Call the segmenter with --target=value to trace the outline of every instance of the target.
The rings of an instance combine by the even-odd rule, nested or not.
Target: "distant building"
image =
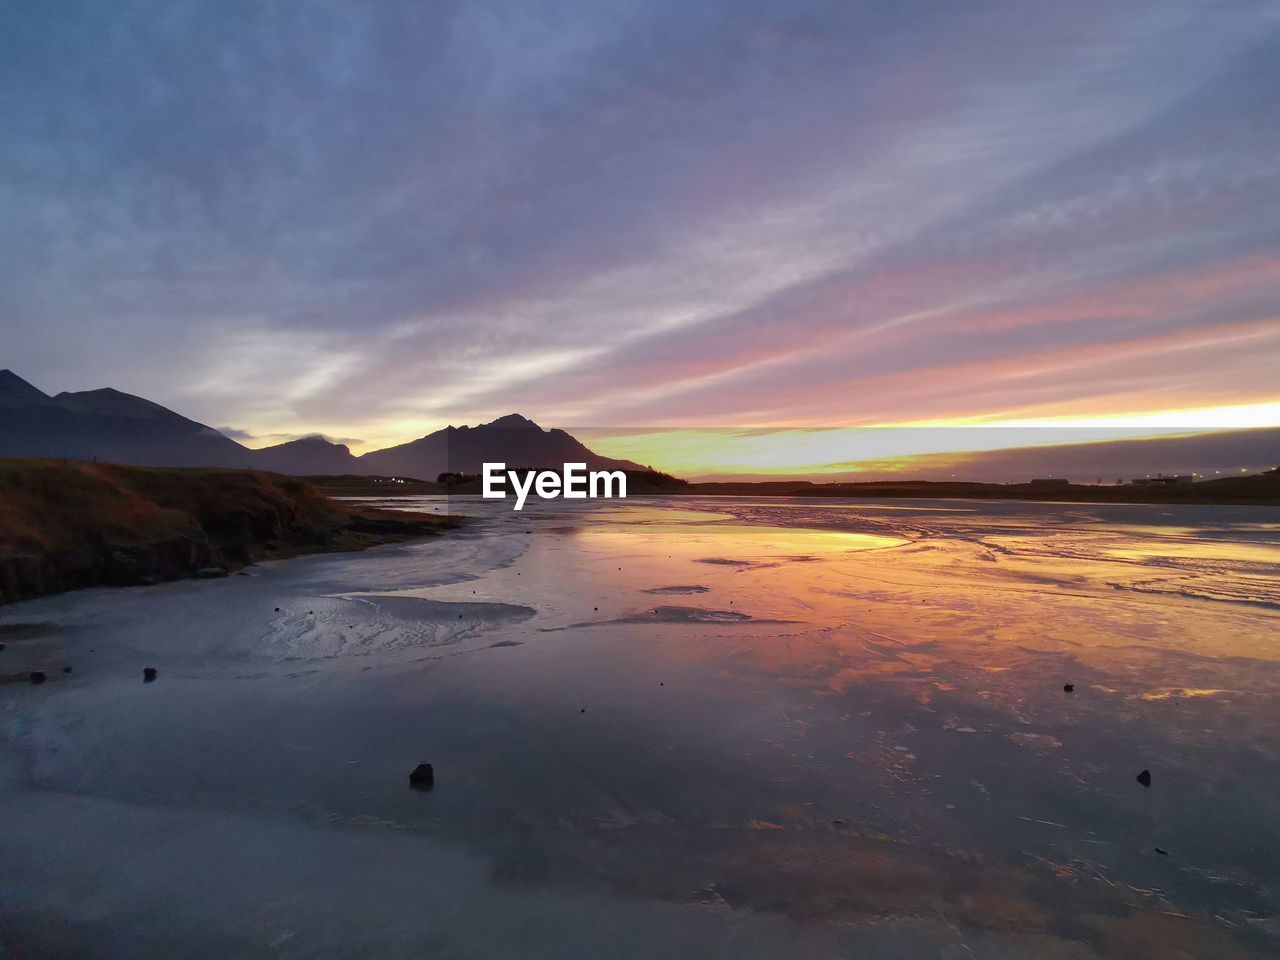
[[[1196,478],[1192,475],[1173,475],[1167,476],[1159,473],[1156,477],[1135,478],[1130,481],[1130,485],[1141,486],[1156,486],[1181,485],[1193,483]]]
[[[1035,478],[1030,481],[1030,486],[1037,488],[1060,489],[1068,487],[1070,483],[1069,479],[1059,478]]]

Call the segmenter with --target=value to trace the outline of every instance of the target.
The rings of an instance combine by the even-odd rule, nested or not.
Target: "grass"
[[[129,467],[101,463],[44,459],[0,459],[0,558],[31,557],[50,562],[64,562],[73,555],[90,570],[117,552],[133,553],[176,543],[191,543],[208,562],[230,569],[253,561],[320,551],[350,550],[432,534],[457,524],[453,518],[393,511],[380,511],[338,503],[304,480],[258,471],[204,468],[186,469]]]

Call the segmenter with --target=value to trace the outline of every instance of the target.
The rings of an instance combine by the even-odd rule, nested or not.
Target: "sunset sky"
[[[1280,426],[1280,3],[1161,1],[1157,3],[669,2],[498,3],[18,2],[0,12],[0,362],[46,391],[111,386],[150,398],[256,446],[318,431],[362,451],[515,411],[550,426],[610,428],[629,451],[622,428],[792,428],[969,423],[1150,429]],[[665,464],[656,438],[645,460]]]

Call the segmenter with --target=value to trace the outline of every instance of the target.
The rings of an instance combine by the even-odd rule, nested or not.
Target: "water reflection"
[[[598,810],[580,822],[626,824],[591,849],[608,848],[613,882],[678,896],[690,844],[697,870],[734,876],[714,889],[731,905],[848,920],[895,913],[940,915],[959,925],[1015,931],[1040,955],[1069,955],[1069,942],[1106,956],[1161,956],[1194,942],[1211,955],[1267,955],[1280,873],[1280,677],[1274,668],[1280,623],[1273,601],[1280,576],[1278,526],[1216,513],[1119,507],[891,505],[708,501],[709,515],[682,508],[680,522],[653,506],[611,508],[608,522],[583,515],[569,556],[560,541],[532,539],[519,577],[503,581],[523,604],[545,569],[573,591],[541,606],[544,627],[572,625],[576,636],[626,664],[619,673],[554,657],[539,684],[596,683],[633,708],[609,733],[607,746],[664,788],[648,809]],[[696,590],[685,606],[654,604],[654,592]],[[557,849],[561,882],[589,867]],[[660,705],[636,687],[675,676],[678,693],[663,684]],[[692,840],[687,831],[710,823],[722,832]],[[600,608],[579,619],[567,609],[574,601]],[[1156,772],[1150,789],[1134,781],[1144,767]]]
[[[457,499],[433,506],[474,515],[469,528],[442,541],[270,567],[251,578],[54,598],[0,617],[38,620],[44,633],[69,637],[91,629],[104,662],[129,673],[142,652],[164,677],[138,702],[135,687],[67,687],[58,699],[25,699],[5,733],[22,746],[32,788],[110,806],[67,812],[77,822],[108,822],[109,810],[235,808],[274,834],[281,821],[327,831],[306,849],[328,850],[339,833],[392,838],[411,853],[443,841],[488,864],[487,897],[564,896],[593,917],[626,905],[678,905],[686,922],[722,932],[763,917],[786,918],[795,956],[1273,957],[1280,942],[1280,671],[1280,528],[1258,510],[1022,504],[725,500],[534,505],[521,513]],[[348,878],[424,924],[440,888],[412,882],[421,862],[383,854]],[[361,923],[330,890],[311,886],[305,854],[289,884],[351,928]],[[405,760],[434,762],[439,782],[428,798],[400,788]],[[665,918],[639,935],[659,953],[700,941]],[[618,955],[620,928],[605,927],[580,955]],[[493,901],[480,899],[456,910],[492,922]],[[343,955],[299,934],[312,953]]]

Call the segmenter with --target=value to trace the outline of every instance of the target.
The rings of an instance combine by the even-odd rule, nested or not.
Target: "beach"
[[[263,563],[222,579],[87,590],[0,607],[0,949],[11,955],[345,957],[408,951],[448,957],[1269,957],[1280,945],[1280,509],[1266,507],[726,497],[511,503],[463,496],[366,501],[372,507],[467,514],[465,527],[432,540]],[[434,789],[410,790],[407,774],[421,761],[434,764]]]

